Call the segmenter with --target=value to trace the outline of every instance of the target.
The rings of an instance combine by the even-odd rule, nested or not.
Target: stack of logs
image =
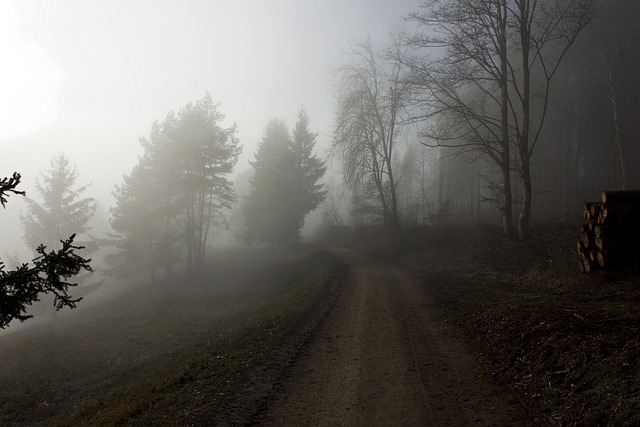
[[[583,216],[589,222],[581,227],[580,238],[577,243],[577,248],[580,259],[579,264],[580,270],[584,272],[591,272],[598,269],[610,269],[627,268],[637,261],[640,249],[640,190],[636,191],[603,191],[601,197],[601,202],[585,203],[583,209]]]

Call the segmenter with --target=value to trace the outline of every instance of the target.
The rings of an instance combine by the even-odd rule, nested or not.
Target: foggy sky
[[[138,138],[148,134],[152,121],[163,119],[166,114],[202,97],[208,91],[227,117],[227,125],[236,122],[240,141],[244,149],[237,171],[247,168],[266,123],[272,116],[284,119],[293,127],[299,106],[304,105],[310,117],[312,130],[320,130],[319,145],[327,145],[334,107],[331,70],[343,61],[343,52],[349,40],[371,36],[374,42],[384,43],[391,27],[401,21],[400,17],[417,6],[416,0],[253,0],[147,1],[21,0],[4,2],[0,11],[0,51],[6,71],[0,71],[0,89],[5,95],[0,107],[11,112],[0,125],[9,131],[11,123],[27,120],[16,136],[0,131],[0,175],[7,176],[16,170],[23,174],[23,188],[34,198],[33,185],[38,172],[44,169],[53,155],[64,151],[78,166],[79,184],[92,183],[85,196],[96,197],[105,210],[114,202],[110,192],[134,166],[140,153]],[[22,232],[17,216],[26,206],[16,197],[12,197],[0,221],[0,256],[13,253]]]

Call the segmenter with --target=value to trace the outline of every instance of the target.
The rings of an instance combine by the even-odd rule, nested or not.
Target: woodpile
[[[583,207],[583,216],[589,222],[581,226],[580,237],[577,243],[577,249],[579,257],[579,267],[582,272],[590,272],[600,269],[612,269],[627,268],[637,261],[640,250],[640,190],[632,191],[602,191],[601,202],[585,203]]]

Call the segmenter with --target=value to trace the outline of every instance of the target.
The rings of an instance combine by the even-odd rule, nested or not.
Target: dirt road
[[[509,393],[497,386],[459,341],[451,337],[446,320],[434,313],[433,305],[415,281],[397,269],[367,256],[343,250],[339,253],[350,266],[350,276],[336,304],[309,345],[308,349],[292,369],[281,389],[261,416],[260,422],[273,425],[414,425],[429,426],[496,425],[538,425]]]

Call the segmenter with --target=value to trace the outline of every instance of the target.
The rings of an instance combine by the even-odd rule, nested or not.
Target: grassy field
[[[0,390],[0,425],[182,425],[208,425],[215,417],[239,416],[227,407],[242,395],[244,387],[262,373],[274,370],[274,359],[284,363],[282,350],[329,299],[345,268],[337,257],[321,249],[305,248],[294,253],[263,250],[237,250],[217,254],[198,277],[176,277],[154,284],[133,286],[122,294],[103,301],[95,300],[89,295],[81,308],[60,316],[54,321],[0,337],[0,380],[4,386]]]

